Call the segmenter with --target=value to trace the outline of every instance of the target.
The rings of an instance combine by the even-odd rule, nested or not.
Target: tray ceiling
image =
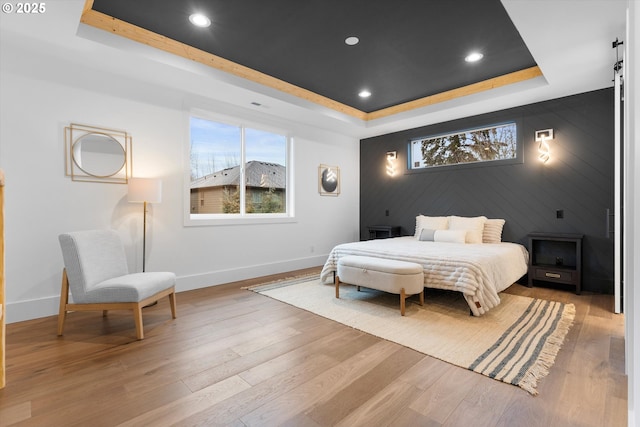
[[[168,0],[89,0],[81,21],[85,23],[257,82],[364,120],[369,120],[540,76],[540,70],[499,0],[410,0],[400,1],[378,0],[246,0],[238,1],[216,0],[194,0],[187,2]],[[199,28],[190,23],[189,16],[196,12],[204,14],[212,21],[208,28]],[[467,63],[464,58],[474,50],[484,55],[480,62]],[[360,43],[350,46],[344,42],[349,37],[357,37]],[[363,98],[358,95],[363,90],[371,91],[371,97]]]

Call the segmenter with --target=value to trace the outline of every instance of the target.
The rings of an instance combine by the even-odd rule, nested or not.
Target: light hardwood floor
[[[612,296],[577,294],[567,291],[517,285],[508,288],[510,293],[575,303],[577,318],[549,375],[539,384],[536,398],[524,391],[358,331],[250,291],[240,287],[295,274],[315,272],[317,268],[177,294],[178,318],[172,322],[167,300],[144,310],[145,340],[137,341],[130,313],[112,311],[106,319],[100,313],[82,312],[69,314],[64,337],[56,337],[56,316],[7,325],[7,385],[0,393],[0,426],[88,426],[141,425],[318,426],[340,425],[349,426],[627,426],[627,386],[624,371],[624,318],[611,312]]]

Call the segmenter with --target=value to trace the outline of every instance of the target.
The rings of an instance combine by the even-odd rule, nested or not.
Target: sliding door
[[[619,60],[614,67],[615,74],[614,79],[614,137],[615,141],[614,156],[614,228],[613,232],[614,238],[614,294],[615,300],[614,309],[615,313],[622,313],[624,293],[624,283],[622,275],[626,262],[626,253],[624,243],[624,234],[625,198],[624,194],[625,186],[624,137],[624,73],[623,60]],[[616,47],[617,39],[613,46]]]

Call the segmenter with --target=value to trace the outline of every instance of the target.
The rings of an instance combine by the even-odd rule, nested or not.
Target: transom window
[[[189,216],[191,220],[206,219],[283,218],[292,217],[291,195],[288,189],[290,180],[288,168],[290,147],[290,139],[285,132],[277,132],[241,125],[226,123],[192,115],[189,120],[190,142],[189,152],[190,168],[189,191]]]
[[[422,169],[442,166],[495,161],[511,161],[519,157],[517,127],[515,122],[457,132],[413,139],[410,142],[409,152],[410,156],[410,169]]]

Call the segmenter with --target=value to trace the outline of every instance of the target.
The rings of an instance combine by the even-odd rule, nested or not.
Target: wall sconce
[[[386,153],[386,169],[387,175],[392,176],[396,174],[395,164],[397,157],[397,152],[395,151],[391,151]]]
[[[538,151],[538,158],[541,162],[546,163],[550,160],[550,152],[549,145],[548,141],[554,138],[553,133],[553,129],[548,129],[544,130],[539,130],[535,132],[535,141],[539,142]]]

